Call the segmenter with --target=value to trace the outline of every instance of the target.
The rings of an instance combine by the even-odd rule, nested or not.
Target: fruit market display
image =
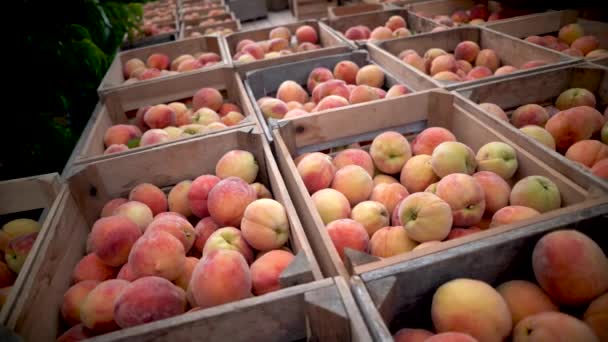
[[[215,6],[209,5],[202,5],[198,6],[183,6],[184,13],[181,20],[190,21],[194,21],[202,19],[207,19],[207,17],[212,17],[222,15],[227,13],[225,8],[212,8]],[[198,11],[203,11],[206,12],[202,14]]]
[[[414,341],[459,341],[466,342],[511,340],[515,342],[532,341],[605,341],[608,337],[608,291],[608,259],[598,244],[584,234],[574,230],[560,230],[545,235],[536,243],[530,260],[535,281],[516,279],[507,281],[495,287],[483,281],[465,278],[457,278],[444,283],[434,293],[429,311],[422,313],[431,316],[435,332],[411,327],[400,329],[394,336],[395,342]]]
[[[449,130],[439,127],[430,127],[421,132],[411,143],[400,133],[389,131],[376,136],[367,151],[360,148],[349,148],[332,156],[318,152],[301,155],[295,161],[298,172],[340,256],[344,258],[343,248],[349,248],[381,257],[389,257],[495,227],[528,219],[561,207],[561,192],[552,180],[543,176],[531,175],[518,179],[513,177],[519,167],[515,149],[504,142],[489,142],[476,151],[459,142]]]
[[[144,6],[144,19],[139,30],[131,33],[134,38],[137,39],[145,37],[154,36],[166,33],[171,33],[175,31],[175,12],[176,6],[174,2],[166,2],[162,5],[158,6],[149,6],[151,5]]]
[[[593,93],[584,88],[571,88],[564,91],[557,97],[552,105],[544,107],[535,103],[523,105],[514,109],[509,117],[497,104],[487,103],[479,104],[483,109],[492,115],[504,121],[509,122],[523,133],[550,149],[560,153],[570,160],[591,169],[594,174],[608,180],[608,106],[604,110],[603,115],[596,109],[600,104]]]
[[[390,17],[383,26],[378,26],[372,30],[368,27],[364,25],[359,25],[348,28],[343,34],[347,39],[354,40],[383,40],[398,37],[406,37],[412,35],[412,32],[408,30],[406,21],[402,16],[396,15]]]
[[[474,25],[475,24],[482,24],[489,21],[493,21],[508,18],[518,14],[518,12],[511,9],[504,9],[499,5],[495,6],[491,9],[485,4],[480,3],[468,8],[455,10],[451,15],[436,15],[429,19],[431,19],[440,24],[449,27],[453,27],[468,24]],[[430,16],[423,12],[416,13],[424,17],[428,17]]]
[[[132,188],[127,197],[111,199],[103,208],[99,218],[93,225],[87,241],[87,253],[73,269],[71,286],[65,293],[60,315],[69,328],[59,339],[65,341],[81,337],[89,337],[243,299],[279,290],[279,276],[295,257],[287,246],[289,234],[289,222],[283,205],[272,199],[272,194],[263,184],[257,183],[259,167],[252,153],[241,150],[232,150],[222,156],[216,165],[216,172],[180,182],[170,189],[168,195],[153,184],[143,183]]]
[[[127,61],[123,66],[124,84],[130,84],[138,81],[151,79],[169,75],[175,75],[182,72],[187,72],[201,69],[215,65],[221,61],[221,56],[216,53],[200,51],[192,54],[183,54],[171,60],[168,55],[161,53],[152,53],[147,57],[145,62],[138,58],[133,58]]]
[[[268,40],[256,42],[247,38],[237,43],[235,55],[232,57],[235,62],[252,62],[258,60],[268,59],[305,51],[320,49],[318,33],[314,27],[307,25],[301,25],[293,34],[288,27],[279,27],[275,28],[269,32]]]
[[[227,35],[235,32],[231,28],[220,26],[216,26],[218,27],[214,27],[206,28],[203,33],[196,31],[189,33],[188,37],[191,38],[196,37],[200,37],[204,35],[210,35],[214,34]],[[228,19],[226,19],[222,22],[229,22],[232,20]]]
[[[562,52],[562,53],[577,57],[593,58],[604,57],[608,57],[608,51],[604,48],[600,47],[600,43],[596,36],[592,35],[586,35],[582,26],[575,23],[563,26],[559,31],[557,36],[552,35],[538,36],[535,35],[526,37],[525,40],[532,43]]]
[[[157,144],[210,131],[222,129],[239,124],[245,117],[241,108],[236,104],[224,101],[222,94],[216,88],[200,88],[191,99],[184,102],[174,102],[167,104],[159,104],[152,106],[145,106],[138,109],[130,124],[119,124],[109,127],[105,132],[103,142],[105,149],[104,154],[120,152],[133,148]]]

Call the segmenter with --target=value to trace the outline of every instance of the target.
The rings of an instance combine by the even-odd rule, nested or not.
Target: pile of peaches
[[[390,17],[383,26],[377,26],[372,32],[370,28],[364,25],[359,25],[349,28],[344,32],[344,36],[348,39],[353,40],[383,40],[398,37],[406,37],[413,34],[407,29],[407,22],[402,16],[396,15]]]
[[[608,106],[604,111],[604,116],[595,108],[597,103],[594,94],[585,88],[571,88],[562,92],[555,100],[554,107],[545,108],[538,104],[526,104],[515,109],[511,114],[511,119],[498,105],[491,103],[483,103],[479,106],[492,115],[502,120],[509,122],[530,137],[550,149],[555,150],[565,155],[569,159],[588,168],[597,176],[608,179]]]
[[[380,134],[373,141],[368,151],[360,148],[349,148],[332,156],[319,152],[304,154],[295,159],[297,170],[340,256],[344,258],[344,247],[382,257],[388,257],[437,244],[443,241],[474,233],[485,229],[528,219],[561,207],[560,191],[553,181],[543,176],[533,175],[517,180],[512,178],[519,167],[516,150],[508,144],[496,141],[485,144],[475,153],[467,145],[460,143],[450,131],[441,127],[431,127],[422,131],[411,143],[401,134],[391,131]]]
[[[537,36],[535,35],[525,38],[526,41],[542,46],[550,48],[575,57],[595,58],[600,57],[608,57],[608,50],[600,48],[600,43],[596,36],[590,35],[585,35],[584,30],[579,24],[574,23],[566,25],[559,30],[557,38],[553,35]]]
[[[187,54],[181,55],[171,61],[168,55],[161,53],[154,53],[149,56],[145,62],[138,58],[133,58],[127,61],[123,66],[124,84],[130,84],[138,81],[151,79],[163,76],[174,75],[182,72],[186,72],[212,66],[222,61],[221,56],[213,52],[198,52],[193,54]]]
[[[453,53],[449,53],[442,49],[438,48],[432,48],[426,51],[422,57],[414,49],[407,49],[399,53],[398,57],[405,63],[429,75],[434,79],[441,81],[452,82],[458,82],[474,80],[492,76],[496,76],[508,74],[516,71],[520,69],[529,69],[549,64],[545,61],[539,60],[532,60],[525,63],[518,68],[510,65],[503,65],[497,53],[492,49],[481,49],[479,45],[473,41],[462,41],[455,48]]]
[[[351,61],[341,61],[335,65],[333,72],[325,67],[318,67],[312,70],[308,78],[306,86],[311,95],[300,85],[294,81],[284,81],[279,87],[275,97],[266,97],[260,98],[257,103],[265,117],[277,119],[297,117],[334,108],[386,98],[390,98],[405,95],[411,91],[403,85],[395,85],[386,91],[382,88],[385,83],[385,73],[378,65],[370,64],[360,68],[357,64]]]
[[[175,185],[167,195],[153,184],[143,183],[133,188],[127,198],[112,199],[102,208],[101,217],[93,225],[87,241],[87,254],[76,265],[72,274],[72,286],[66,291],[61,309],[62,320],[71,327],[58,341],[81,339],[178,315],[189,311],[194,311],[274,291],[280,289],[279,277],[295,256],[285,247],[289,234],[289,222],[283,205],[273,199],[269,190],[262,183],[255,183],[259,168],[254,156],[248,151],[234,150],[225,154],[216,164],[216,175],[202,175],[193,180],[185,180]]]
[[[198,12],[197,11],[201,9],[194,9],[190,7],[188,13],[184,14],[183,16],[183,20],[188,21],[192,21],[208,17],[210,17],[222,15],[227,13],[225,9],[223,8],[214,9],[210,10],[207,14],[203,15],[202,15]]]
[[[188,38],[199,37],[203,36],[204,35],[214,35],[212,34],[227,35],[235,32],[230,28],[225,27],[221,26],[217,26],[219,27],[208,28],[204,30],[204,34],[200,33],[201,32],[195,31],[191,32],[188,36]],[[225,22],[230,20],[231,19],[226,19]]]
[[[137,112],[131,124],[119,124],[109,127],[104,134],[104,154],[108,154],[126,151],[130,148],[135,148],[141,146],[147,146],[211,131],[225,128],[239,124],[245,117],[242,110],[238,105],[228,102],[224,102],[222,95],[216,88],[202,88],[196,92],[189,103],[190,107],[185,103],[177,102],[140,107]]]
[[[506,18],[501,8],[497,8],[492,11],[484,4],[478,4],[468,9],[462,9],[454,11],[451,16],[445,15],[436,15],[432,17],[432,20],[440,24],[448,27],[452,27],[467,24],[481,24],[488,21],[493,21]],[[417,14],[427,18],[426,13],[420,12]]]
[[[221,19],[212,18],[208,18],[204,20],[203,20],[196,25],[189,24],[184,27],[187,29],[191,29],[195,27],[206,27],[206,26],[218,24],[224,22],[229,22],[233,20],[231,18]]]
[[[234,61],[245,62],[252,62],[258,60],[275,58],[299,52],[314,50],[322,48],[318,45],[319,37],[317,32],[314,27],[307,25],[302,25],[296,29],[295,38],[292,42],[292,34],[288,27],[279,27],[272,29],[269,33],[269,40],[256,42],[249,39],[242,40],[237,43],[235,55],[232,57]]]
[[[427,330],[410,328],[401,329],[394,336],[395,342],[418,341],[435,342],[448,341],[465,342],[510,340],[515,342],[536,341],[578,341],[599,342],[608,340],[608,260],[601,247],[586,235],[574,230],[561,230],[544,235],[533,248],[531,264],[536,282],[522,280],[506,281],[495,288],[480,280],[459,278],[444,283],[434,292],[430,312],[436,335]]]

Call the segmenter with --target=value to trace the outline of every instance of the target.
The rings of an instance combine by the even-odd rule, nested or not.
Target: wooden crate
[[[600,41],[600,48],[608,49],[608,23],[583,19],[578,18],[578,12],[574,10],[561,10],[535,14],[526,16],[502,20],[494,22],[489,22],[485,27],[519,38],[524,39],[529,36],[536,35],[541,36],[550,34],[556,37],[559,31],[563,26],[574,23],[578,23],[583,29],[586,35],[593,35]],[[591,61],[601,60],[608,61],[608,57],[600,57],[598,58],[585,59]]]
[[[518,129],[507,122],[500,120],[481,109],[477,104],[487,102],[494,103],[502,108],[509,114],[518,107],[526,104],[535,103],[545,106],[553,106],[555,99],[564,91],[572,87],[583,87],[594,93],[597,101],[597,107],[602,113],[608,105],[608,68],[583,64],[584,65],[568,66],[553,70],[515,77],[504,81],[496,81],[476,86],[464,88],[457,90],[456,103],[490,126],[495,127],[503,134],[521,146],[526,150],[538,156],[542,155],[544,161],[553,166],[555,170],[563,174],[579,184],[586,184],[588,191],[595,191],[601,189],[608,190],[608,181],[602,179],[593,175],[588,168],[571,161],[559,153],[546,147],[524,134]]]
[[[384,6],[381,4],[367,4],[364,3],[360,4],[356,4],[344,6],[328,7],[327,12],[328,10],[328,16],[329,20],[335,19],[339,17],[358,14],[374,11],[383,10]]]
[[[449,90],[508,78],[518,75],[532,73],[578,62],[581,58],[575,58],[547,48],[514,38],[502,33],[479,27],[467,26],[464,27],[410,37],[394,39],[386,41],[367,43],[368,49],[371,56],[381,65],[401,78],[413,84],[427,87],[441,87]],[[458,43],[467,40],[474,41],[483,49],[492,49],[498,54],[502,65],[511,65],[517,67],[531,60],[544,60],[551,64],[530,69],[520,70],[503,76],[492,76],[480,79],[460,82],[445,82],[439,81],[400,60],[397,56],[405,49],[414,49],[421,57],[429,48],[440,48],[448,52],[453,51]]]
[[[508,280],[528,280],[536,283],[532,269],[532,252],[536,243],[543,235],[562,228],[575,229],[590,237],[608,254],[608,237],[602,229],[608,224],[606,217],[591,220],[580,221],[575,225],[560,225],[556,226],[536,225],[527,229],[509,231],[499,236],[473,242],[465,246],[445,250],[432,256],[420,258],[413,262],[396,265],[385,269],[367,272],[351,278],[351,288],[375,341],[393,341],[392,335],[402,328],[420,328],[434,330],[431,318],[431,307],[432,297],[437,288],[448,281],[458,278],[470,278],[484,281],[495,287]]]
[[[340,334],[345,333],[345,317],[334,317],[333,311],[340,313],[339,305],[329,295],[321,307],[329,306],[327,318],[321,310],[316,318],[305,314],[309,308],[302,299],[305,293],[320,288],[318,284],[331,284],[331,279],[321,283],[312,282],[323,278],[282,179],[268,144],[261,133],[250,128],[181,142],[127,156],[121,156],[80,167],[68,180],[70,191],[63,197],[52,225],[27,278],[27,282],[7,323],[8,327],[32,342],[53,340],[59,332],[59,309],[65,292],[69,287],[73,268],[86,252],[86,238],[102,207],[109,199],[126,195],[135,184],[147,182],[165,189],[185,179],[193,179],[203,174],[214,174],[216,162],[227,152],[236,149],[249,151],[254,155],[259,166],[258,180],[266,186],[286,209],[290,225],[289,245],[297,256],[281,276],[282,289],[272,293],[124,330],[103,336],[100,340],[148,340],[153,338],[179,340],[190,333],[211,340],[219,340],[228,336],[236,340],[252,339],[291,340],[306,337],[306,316],[311,323],[314,334],[325,334],[324,326],[317,319],[323,318],[338,324]],[[234,330],[235,322],[245,324]],[[183,158],[189,154],[197,158]],[[45,308],[45,310],[32,310],[32,308]]]
[[[333,7],[337,5],[337,0],[290,0],[293,15],[299,20],[310,19],[315,19],[323,17],[327,15],[327,11],[329,7]]]
[[[205,87],[212,87],[221,91],[226,101],[238,104],[242,109],[247,120],[226,129],[233,129],[258,123],[240,77],[229,68],[221,68],[199,73],[188,73],[179,78],[164,80],[152,80],[145,85],[131,87],[127,89],[109,92],[103,102],[104,106],[99,113],[91,130],[84,143],[82,150],[74,161],[75,165],[106,159],[116,156],[132,154],[149,149],[154,149],[169,143],[140,147],[108,155],[103,155],[104,150],[103,139],[105,132],[110,126],[130,122],[126,114],[146,105],[153,105],[178,101],[191,98],[198,89]],[[214,134],[219,131],[211,131],[203,134]]]
[[[295,118],[273,129],[275,151],[279,166],[324,274],[348,276],[407,262],[422,256],[476,240],[480,240],[512,230],[524,230],[538,224],[558,225],[565,224],[594,215],[596,206],[608,201],[607,195],[597,196],[584,189],[587,184],[577,184],[555,170],[556,166],[542,162],[545,156],[532,154],[471,114],[454,105],[454,96],[443,90],[432,90],[390,99],[379,102],[335,109],[330,115],[315,114]],[[562,208],[545,213],[529,220],[485,230],[469,236],[444,242],[438,245],[383,259],[352,251],[347,252],[348,258],[346,264],[340,259],[292,159],[306,152],[322,151],[359,142],[365,145],[382,132],[391,130],[403,133],[410,139],[425,128],[433,126],[444,127],[452,132],[458,140],[476,151],[485,144],[494,141],[502,141],[512,146],[517,152],[519,167],[513,178],[514,182],[529,175],[540,175],[551,179],[560,190],[562,198]],[[479,226],[484,227],[484,221]]]
[[[336,64],[344,60],[352,61],[361,67],[374,62],[365,51],[355,51],[347,54],[341,54],[324,57],[273,67],[258,70],[248,73],[245,82],[245,86],[258,120],[267,134],[268,138],[271,142],[273,138],[270,131],[268,122],[262,113],[257,100],[265,96],[274,96],[282,82],[288,80],[292,80],[301,85],[306,89],[307,80],[310,73],[315,67],[325,67],[333,71]],[[384,89],[388,89],[393,85],[403,83],[391,74],[385,71],[385,80]],[[405,84],[410,90],[420,90],[410,87],[409,84]],[[381,102],[385,100],[377,100],[373,102]],[[321,112],[326,114],[332,110]]]
[[[108,93],[121,89],[127,89],[131,87],[137,87],[150,82],[152,80],[144,80],[129,84],[123,84],[126,80],[124,74],[124,63],[133,58],[138,58],[145,63],[148,57],[154,53],[162,53],[167,55],[171,61],[179,56],[183,54],[193,54],[197,52],[213,52],[221,56],[222,61],[212,66],[192,71],[189,73],[198,73],[210,70],[229,66],[231,62],[223,45],[223,40],[214,36],[207,36],[183,41],[178,41],[165,43],[131,50],[117,53],[113,61],[101,82],[97,90],[100,98],[104,98]],[[164,80],[181,77],[184,73],[180,73],[176,75],[163,76],[159,78]]]
[[[297,28],[303,25],[310,25],[317,31],[321,49],[293,53],[293,54],[276,58],[260,60],[247,63],[241,61],[231,60],[234,66],[241,76],[244,76],[247,72],[277,65],[308,60],[319,57],[348,52],[352,49],[336,35],[332,31],[321,25],[316,21],[309,20],[285,25],[280,25],[288,28],[294,36]],[[267,27],[269,28],[248,30],[235,33],[225,36],[228,53],[232,58],[236,53],[236,47],[239,41],[246,39],[257,41],[261,41],[268,40],[270,31],[279,26]]]
[[[38,221],[41,227],[35,242],[21,270],[17,276],[10,292],[0,311],[0,324],[5,324],[19,297],[26,281],[30,270],[47,235],[61,199],[67,190],[57,173],[48,174],[4,181],[0,182],[0,227],[12,220],[20,218],[28,218]]]
[[[138,38],[131,40],[128,39],[127,34],[125,34],[125,38],[122,45],[121,44],[120,50],[123,51],[154,45],[165,43],[177,40],[178,31],[176,24],[172,25],[175,29],[174,31],[146,37]]]
[[[344,34],[350,27],[361,25],[367,26],[371,30],[379,26],[384,26],[386,22],[391,16],[398,15],[403,17],[406,21],[407,27],[413,34],[420,33],[429,32],[434,28],[440,25],[430,20],[415,15],[409,11],[404,9],[389,9],[385,10],[358,14],[349,15],[333,19],[329,18],[322,21],[322,25],[325,25],[331,28],[335,34],[352,45],[363,48],[368,40],[351,40],[346,38]]]
[[[180,27],[180,39],[188,39],[192,33],[197,32],[203,35],[208,35],[204,32],[210,28],[214,29],[221,28],[229,28],[235,32],[241,31],[241,25],[240,20],[236,19],[235,15],[231,11],[231,13],[220,16],[216,19],[226,20],[226,19],[230,20],[226,22],[225,21],[218,23],[201,26],[190,27],[182,23]],[[228,56],[228,59],[231,60],[231,56]]]

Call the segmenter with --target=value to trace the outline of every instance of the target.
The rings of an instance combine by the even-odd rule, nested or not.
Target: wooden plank
[[[362,3],[364,4],[357,4],[345,6],[328,7],[328,17],[330,20],[335,19],[339,17],[368,12],[381,10],[385,7],[381,4],[368,4]]]
[[[374,341],[391,342],[393,341],[392,335],[386,326],[383,319],[375,305],[364,284],[359,276],[353,276],[350,280],[352,292],[354,297],[355,298],[365,320],[366,325],[369,327],[369,331],[372,336]]]
[[[363,317],[346,280],[342,277],[334,277],[336,287],[342,298],[342,302],[345,307],[346,312],[349,318],[352,341],[357,342],[371,341],[371,335],[365,324]]]
[[[351,341],[350,323],[343,303],[336,287],[328,287],[305,293],[307,325],[311,328],[312,333],[308,341]]]

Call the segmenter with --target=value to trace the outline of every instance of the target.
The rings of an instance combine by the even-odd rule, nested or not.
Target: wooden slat
[[[339,17],[351,15],[380,10],[384,9],[384,6],[381,4],[355,4],[353,5],[333,7],[328,7],[328,17],[331,21],[331,19],[335,19]]]

